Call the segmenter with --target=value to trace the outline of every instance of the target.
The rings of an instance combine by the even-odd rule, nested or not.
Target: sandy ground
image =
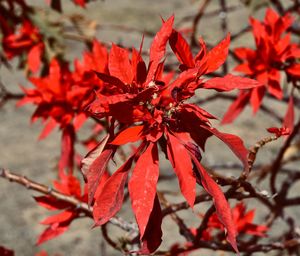
[[[100,229],[91,229],[92,221],[87,219],[75,221],[68,232],[56,239],[50,241],[38,247],[34,246],[38,235],[45,227],[36,224],[50,214],[37,205],[32,198],[35,193],[15,184],[0,179],[0,244],[15,250],[16,255],[28,256],[44,249],[52,255],[56,253],[75,256],[80,255],[121,255],[108,247],[103,249]],[[15,108],[15,102],[9,102],[0,109],[0,166],[4,167],[27,176],[39,182],[50,185],[55,176],[54,168],[58,156],[60,139],[59,132],[54,132],[48,139],[41,141],[36,140],[42,127],[40,123],[30,125],[29,121],[34,108],[30,106]],[[176,0],[170,1],[152,0],[115,0],[97,1],[88,5],[86,10],[75,7],[66,0],[64,8],[66,13],[84,13],[92,20],[96,20],[98,24],[120,24],[148,30],[155,32],[161,24],[160,15],[165,18],[174,13],[178,22],[187,15],[196,14],[200,1]],[[219,128],[224,131],[239,135],[243,138],[247,146],[253,145],[259,139],[267,135],[265,128],[277,125],[274,120],[260,112],[253,119],[248,108],[245,112],[234,124]],[[119,30],[104,29],[98,32],[97,37],[106,42],[121,42],[125,45],[138,47],[142,36],[138,33],[130,33]],[[211,138],[208,143],[205,158],[206,164],[215,164],[237,161],[221,142]],[[198,29],[200,35],[210,43],[215,43],[223,38],[219,23],[219,16],[213,17],[204,17]],[[0,79],[11,91],[19,92],[18,84],[28,85],[22,73],[14,70],[10,71],[1,66],[0,71]],[[170,218],[166,218],[163,224],[164,238],[160,249],[166,249],[176,241],[185,241],[177,233],[177,228],[172,222]],[[229,21],[229,30],[234,33],[247,23],[248,10],[241,8],[240,10],[232,12]],[[204,108],[217,116],[222,117],[229,102],[215,102],[204,106]],[[67,40],[67,54],[69,58],[79,57],[84,46]],[[258,158],[258,162],[272,159],[277,146],[283,142],[279,141],[268,146]],[[199,223],[199,219],[190,211],[179,213],[189,225]],[[178,185],[176,180],[160,183],[160,188],[173,190],[178,193]],[[248,34],[235,43],[235,45],[250,45],[254,42]],[[127,219],[132,219],[131,211],[126,205],[120,215]],[[285,110],[280,103],[272,106],[279,113],[283,114]],[[216,10],[218,1],[213,0],[208,9]],[[203,204],[196,207],[196,211],[203,212],[207,206]],[[115,239],[123,235],[115,228],[113,232]],[[170,198],[175,202],[181,201],[183,197],[178,196]],[[202,99],[208,94],[200,91],[197,95]],[[223,255],[217,252],[211,254],[203,250],[205,255]],[[151,38],[146,37],[145,48],[149,45]],[[230,4],[235,5],[240,2],[236,0],[230,0]],[[300,218],[300,210],[291,212]],[[187,21],[181,27],[186,27],[191,24]],[[30,1],[41,5],[43,1]],[[261,184],[258,189],[265,189],[265,185]],[[170,173],[163,165],[163,172]],[[225,174],[232,175],[237,175],[233,172]],[[295,189],[295,193],[300,191]],[[258,216],[257,221],[261,221]]]

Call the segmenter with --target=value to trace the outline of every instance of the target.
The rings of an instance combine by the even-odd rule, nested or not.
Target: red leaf
[[[177,138],[170,133],[167,133],[167,139],[168,145],[167,150],[168,158],[172,165],[176,174],[178,177],[181,191],[191,208],[193,208],[195,199],[196,191],[196,179],[193,173],[192,164],[189,154],[184,145],[179,142]]]
[[[224,226],[227,232],[227,241],[230,243],[234,250],[238,253],[238,250],[236,242],[237,231],[233,220],[231,210],[229,204],[224,196],[223,192],[214,180],[210,176],[204,168],[193,154],[190,154],[201,176],[201,182],[205,190],[212,196],[213,200],[219,220]]]
[[[38,139],[41,140],[46,138],[52,131],[56,126],[57,124],[56,120],[52,118],[50,118],[42,131]]]
[[[69,225],[60,226],[58,223],[54,223],[46,229],[44,231],[39,237],[37,243],[37,245],[39,245],[62,234],[63,233],[68,230],[69,226]]]
[[[41,222],[41,224],[46,225],[50,225],[55,223],[59,223],[72,220],[72,218],[74,214],[72,211],[65,211],[58,213],[58,214],[47,217],[46,219]]]
[[[169,43],[173,51],[182,65],[183,63],[186,67],[187,68],[191,68],[195,66],[192,53],[189,45],[187,42],[180,33],[175,30],[173,30],[171,35],[170,38]]]
[[[253,111],[254,115],[257,112],[260,107],[262,103],[262,101],[266,91],[266,87],[265,86],[262,86],[254,88],[251,90],[250,101]]]
[[[142,246],[141,244],[141,249],[138,253],[140,254],[147,255],[153,252],[158,248],[161,243],[162,239],[162,232],[161,228],[162,220],[162,216],[160,204],[157,196],[156,194],[154,201],[153,209],[152,209],[146,229],[143,236],[141,238]]]
[[[109,74],[102,73],[95,71],[94,71],[98,78],[102,80],[102,81],[115,86],[118,88],[122,89],[127,88],[125,84],[118,78],[113,76],[107,75]]]
[[[106,145],[109,138],[108,134],[97,146],[95,149],[88,153],[82,161],[81,164],[81,170],[87,182],[88,186],[88,201],[89,205],[91,205],[94,198],[95,193],[101,178],[105,171],[107,165],[115,150],[114,148],[110,147],[105,148]]]
[[[230,34],[228,33],[226,37],[216,46],[211,50],[210,50],[206,56],[207,62],[207,69],[205,73],[209,73],[214,71],[216,70],[225,62],[228,55],[229,46],[230,42]]]
[[[55,199],[51,197],[45,196],[41,196],[37,197],[34,197],[34,200],[41,206],[49,210],[58,210],[63,209],[69,206],[71,206],[70,205],[62,201]]]
[[[147,70],[146,65],[141,56],[139,52],[134,48],[132,50],[132,61],[131,61],[134,78],[134,79],[137,83],[138,84],[142,84],[144,83],[147,76]]]
[[[290,96],[288,106],[288,108],[284,118],[283,125],[285,127],[286,127],[292,132],[294,128],[294,120],[295,116],[294,109],[294,101],[293,96]]]
[[[271,127],[267,129],[268,132],[273,133],[278,137],[284,136],[286,135],[290,135],[291,132],[289,128],[284,127],[280,128],[275,127]]]
[[[119,78],[123,83],[127,84],[131,84],[133,79],[132,67],[131,66],[129,59],[129,54],[127,50],[119,47],[117,45],[113,44],[112,43],[112,47],[110,51],[109,60],[109,64],[108,62],[109,67],[109,71],[111,76]]]
[[[262,84],[255,80],[243,77],[231,75],[232,74],[227,74],[226,76],[213,78],[203,83],[203,88],[208,89],[214,89],[217,91],[230,91],[236,89],[249,89],[257,87],[262,85]]]
[[[61,143],[61,156],[59,162],[59,171],[60,173],[64,172],[67,167],[70,174],[73,170],[74,152],[74,143],[75,137],[74,128],[72,125],[68,125],[63,131]]]
[[[29,52],[27,57],[28,59],[28,64],[30,71],[32,71],[34,73],[38,71],[40,67],[41,63],[41,57],[43,50],[43,44],[40,43],[32,47]]]
[[[133,161],[133,157],[130,157],[105,183],[101,192],[97,198],[95,199],[95,203],[93,207],[93,215],[96,225],[100,225],[104,224],[120,210],[123,202],[124,194],[124,187],[127,180],[129,170],[130,170]]]
[[[248,151],[244,145],[243,141],[237,136],[235,135],[225,133],[221,133],[221,132],[214,128],[202,125],[200,126],[208,131],[209,131],[225,143],[238,158],[240,159],[244,166],[245,171],[248,171]]]
[[[122,145],[126,144],[130,142],[135,142],[141,139],[142,138],[142,134],[144,127],[144,125],[139,125],[137,126],[129,127],[117,134],[115,138],[110,144],[117,145]]]
[[[148,73],[146,81],[146,85],[152,80],[153,80],[157,68],[160,61],[161,61],[165,54],[166,49],[166,45],[172,32],[172,28],[174,20],[174,16],[172,16],[165,22],[164,22],[161,28],[157,33],[153,40],[153,41],[150,48],[149,64]]]
[[[250,96],[250,92],[241,91],[239,95],[235,101],[231,104],[227,111],[224,115],[223,120],[222,118],[221,124],[226,124],[231,123],[234,119],[238,118],[237,117],[242,111],[248,103],[249,101]]]
[[[128,185],[129,192],[132,204],[133,211],[134,211],[139,228],[140,232],[140,236],[143,237],[146,228],[149,220],[150,215],[152,211],[155,197],[156,193],[156,186],[158,179],[159,173],[158,158],[158,154],[157,145],[151,142],[143,154],[139,158],[134,169]]]

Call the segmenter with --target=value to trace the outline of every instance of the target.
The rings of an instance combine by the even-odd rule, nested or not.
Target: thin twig
[[[50,196],[56,199],[70,204],[76,207],[80,211],[84,212],[87,216],[92,217],[93,207],[89,207],[87,203],[81,201],[71,196],[59,192],[52,188],[36,182],[29,179],[24,176],[19,175],[11,172],[2,168],[0,171],[0,177],[10,181],[10,182],[14,182],[19,184],[31,190],[36,191],[42,194]],[[112,217],[109,222],[114,225],[126,231],[130,232],[134,231],[138,231],[136,224],[127,222],[119,217]]]
[[[197,28],[202,17],[206,8],[210,1],[211,0],[204,0],[204,1],[200,7],[198,12],[196,16],[194,18],[192,27],[191,40],[191,46],[193,47],[197,45]]]

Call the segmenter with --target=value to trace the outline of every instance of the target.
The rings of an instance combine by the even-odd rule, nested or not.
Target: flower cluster
[[[40,139],[47,137],[52,130],[58,125],[63,132],[62,137],[62,152],[59,167],[60,171],[66,168],[72,170],[73,166],[75,133],[82,125],[88,117],[85,111],[86,106],[94,99],[94,90],[103,90],[103,84],[96,76],[92,70],[96,70],[103,73],[107,68],[107,51],[96,39],[93,43],[92,51],[84,53],[82,63],[77,59],[74,63],[75,68],[73,72],[69,71],[68,63],[62,63],[53,58],[49,65],[49,73],[43,77],[28,77],[35,88],[31,89],[23,87],[22,88],[26,96],[17,104],[20,106],[27,103],[32,103],[38,106],[32,117],[32,122],[39,118],[46,122],[45,127],[40,135]]]
[[[289,13],[281,17],[272,9],[267,9],[265,18],[263,22],[250,17],[250,22],[257,49],[246,48],[244,47],[235,49],[234,54],[243,62],[235,67],[235,71],[242,73],[261,82],[264,86],[258,87],[248,90],[241,91],[236,99],[229,108],[222,121],[224,123],[232,122],[241,112],[248,103],[250,103],[255,114],[261,106],[263,98],[267,92],[272,96],[280,100],[283,98],[284,94],[281,84],[282,76],[283,71],[287,77],[288,81],[294,81],[300,77],[300,64],[297,63],[297,60],[300,56],[300,47],[296,44],[291,42],[291,33],[287,31],[293,23],[293,19]],[[289,108],[287,112],[283,126],[292,130],[294,124],[293,117],[293,90],[290,96]]]
[[[219,91],[230,91],[234,89],[250,89],[262,85],[256,81],[228,74],[224,77],[218,77],[207,80],[202,77],[216,70],[226,61],[230,39],[229,35],[210,51],[207,51],[204,41],[200,40],[201,48],[197,55],[193,57],[190,47],[181,34],[173,29],[174,16],[164,22],[152,43],[150,49],[149,66],[146,65],[141,55],[141,51],[124,49],[113,44],[108,57],[108,72],[95,72],[104,85],[104,90],[96,92],[96,99],[87,107],[90,114],[99,119],[106,117],[110,120],[110,132],[99,144],[94,150],[90,152],[82,162],[82,171],[87,181],[89,202],[91,205],[96,190],[107,165],[119,147],[128,143],[139,142],[139,146],[121,167],[112,174],[105,184],[103,190],[95,200],[93,213],[96,224],[101,225],[105,223],[121,209],[124,194],[124,190],[133,162],[136,162],[128,183],[128,188],[133,210],[139,227],[142,246],[140,253],[146,253],[153,252],[161,242],[161,226],[162,218],[159,200],[155,190],[159,175],[159,161],[158,146],[162,150],[171,163],[178,178],[181,191],[189,204],[193,208],[195,198],[197,181],[214,198],[214,202],[219,219],[227,229],[227,239],[235,250],[238,251],[236,243],[236,229],[233,222],[229,206],[222,191],[201,164],[202,152],[207,138],[213,135],[222,140],[242,162],[247,170],[247,151],[241,139],[235,135],[223,133],[212,127],[209,119],[217,119],[212,115],[196,105],[184,102],[194,95],[196,89],[213,89]],[[168,41],[180,64],[180,72],[176,77],[174,73],[164,73],[164,65],[166,48]]]

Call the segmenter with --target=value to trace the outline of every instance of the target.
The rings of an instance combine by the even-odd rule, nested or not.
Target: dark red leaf
[[[167,150],[168,158],[171,163],[178,178],[180,186],[181,191],[183,195],[186,199],[191,208],[193,208],[195,199],[196,191],[196,179],[193,173],[192,164],[189,154],[185,147],[180,142],[177,138],[170,133],[167,133],[167,139],[168,145]]]
[[[2,246],[0,246],[0,255],[3,256],[14,256],[15,255],[13,250],[8,249]]]
[[[61,143],[61,156],[59,162],[59,172],[61,173],[65,171],[67,169],[70,173],[73,171],[74,151],[74,145],[75,135],[74,128],[72,125],[68,125],[63,131]]]
[[[128,185],[129,192],[132,204],[133,211],[134,211],[139,228],[141,237],[144,235],[149,219],[151,213],[153,208],[154,200],[156,193],[156,186],[158,179],[159,173],[158,158],[158,154],[157,145],[151,142],[149,145],[139,158],[134,169]]]
[[[193,161],[201,176],[201,182],[205,190],[212,196],[213,200],[216,210],[216,212],[220,221],[224,226],[227,232],[227,240],[231,245],[238,254],[238,250],[236,240],[237,233],[235,225],[233,219],[229,203],[227,201],[223,193],[223,192],[217,184],[210,176],[204,168],[193,154],[191,154]]]
[[[104,224],[120,210],[123,202],[124,194],[124,187],[127,180],[129,170],[130,170],[133,161],[133,157],[130,157],[105,183],[99,195],[95,200],[95,203],[93,207],[93,215],[96,225],[100,225]]]
[[[153,252],[158,248],[161,243],[162,239],[162,232],[161,228],[162,220],[162,214],[160,204],[157,196],[156,194],[154,201],[153,209],[152,209],[147,226],[145,230],[144,234],[141,238],[142,246],[141,244],[141,249],[138,253],[140,254],[147,255]]]
[[[221,132],[214,128],[202,125],[200,126],[208,131],[209,131],[225,143],[231,150],[240,160],[243,163],[245,171],[248,171],[248,151],[244,145],[243,141],[237,136],[235,135],[224,133]]]
[[[34,200],[41,206],[49,210],[58,210],[63,209],[70,206],[70,205],[64,202],[53,198],[48,196],[41,196],[37,197],[34,197]]]
[[[102,80],[102,81],[115,86],[121,89],[127,88],[125,84],[118,78],[113,76],[107,75],[109,74],[102,73],[95,71],[94,71],[98,78]]]
[[[99,184],[100,180],[106,169],[107,165],[115,150],[115,147],[111,146],[112,147],[105,147],[109,138],[108,134],[97,146],[96,148],[87,154],[81,163],[81,170],[87,182],[88,188],[88,202],[91,206],[97,188]]]
[[[175,30],[173,30],[170,38],[169,43],[173,51],[182,65],[183,63],[186,68],[191,68],[195,66],[192,53],[189,45],[187,42],[180,33]]]

